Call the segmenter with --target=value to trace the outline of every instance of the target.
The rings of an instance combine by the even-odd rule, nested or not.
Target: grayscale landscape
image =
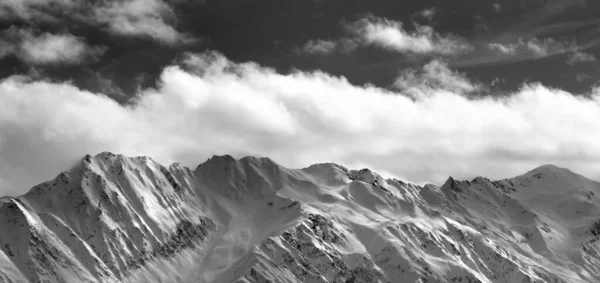
[[[0,0],[0,283],[460,283],[600,283],[600,0],[175,0]]]

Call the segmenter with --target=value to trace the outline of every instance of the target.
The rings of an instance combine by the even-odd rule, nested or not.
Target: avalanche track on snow
[[[419,186],[394,179],[385,179],[368,169],[350,170],[336,164],[318,164],[302,169],[286,168],[267,158],[247,157],[237,160],[230,156],[214,156],[193,170],[176,163],[166,167],[147,157],[127,157],[105,152],[94,156],[87,155],[71,169],[58,175],[55,179],[36,186],[23,196],[0,198],[0,282],[224,282],[570,282],[600,282],[600,184],[563,168],[546,165],[511,179],[493,181],[480,177],[470,181],[460,181],[450,178],[441,186]]]

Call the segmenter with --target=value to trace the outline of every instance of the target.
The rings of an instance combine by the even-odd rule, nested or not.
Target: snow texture
[[[94,156],[86,156],[71,169],[58,175],[55,179],[36,186],[23,196],[0,198],[0,282],[200,282],[245,283],[260,282],[600,282],[600,184],[562,168],[546,165],[511,179],[493,181],[480,177],[470,181],[458,181],[450,177],[442,186],[419,186],[394,179],[385,179],[369,169],[351,170],[333,163],[318,164],[302,169],[288,169],[267,158],[247,157],[237,160],[230,156],[215,156],[200,165],[193,171],[177,163],[166,167],[147,157],[127,157],[105,152]]]

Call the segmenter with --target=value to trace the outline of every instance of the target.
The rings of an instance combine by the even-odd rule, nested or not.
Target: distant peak
[[[461,181],[458,181],[454,179],[454,178],[450,176],[445,182],[442,186],[441,188],[446,188],[453,191],[457,192],[461,192],[464,190],[459,186],[461,185]]]
[[[446,181],[445,181],[443,186],[450,185],[452,185],[456,183],[456,180],[451,176],[450,175]]]
[[[525,174],[526,176],[533,175],[540,176],[546,174],[574,174],[572,171],[566,168],[560,167],[551,164],[547,164],[535,168],[531,170]]]
[[[479,176],[475,178],[470,182],[475,183],[484,183],[491,182],[488,178]]]
[[[260,165],[273,164],[277,165],[277,163],[271,159],[267,157],[262,157],[248,156],[238,159],[237,159],[230,155],[227,154],[223,155],[214,155],[205,162],[199,165],[198,168],[206,164],[231,164],[240,162],[246,164],[253,164]]]
[[[537,167],[522,175],[511,178],[511,180],[532,181],[536,181],[552,182],[554,183],[559,182],[571,184],[568,186],[570,186],[576,182],[594,183],[593,187],[598,185],[598,183],[584,176],[574,172],[567,168],[560,167],[555,165],[548,164]]]
[[[104,151],[93,156],[89,154],[87,154],[83,157],[81,161],[87,163],[89,163],[94,160],[98,162],[102,162],[111,160],[120,159],[127,159],[131,161],[151,161],[156,162],[151,157],[147,156],[128,156],[121,154],[116,154],[111,152],[105,151]]]
[[[226,154],[224,155],[214,155],[205,162],[205,163],[214,164],[223,164],[236,163],[237,161],[233,156]]]
[[[246,162],[254,164],[264,164],[262,163],[269,164],[276,164],[276,162],[271,159],[267,157],[260,157],[250,156],[246,156],[242,158],[238,161],[245,162]]]
[[[206,160],[206,161],[198,165],[196,169],[206,167],[206,165],[232,164],[237,163],[237,160],[233,157],[230,155],[226,154],[224,155],[214,155]]]
[[[109,158],[116,157],[117,155],[111,152],[105,151],[104,151],[100,153],[95,156],[95,157],[104,158]]]
[[[546,171],[550,170],[554,171],[558,170],[563,171],[569,171],[568,169],[564,168],[551,164],[544,164],[546,165],[542,165],[533,169],[532,171]]]

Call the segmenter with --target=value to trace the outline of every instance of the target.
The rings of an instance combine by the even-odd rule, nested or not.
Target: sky
[[[294,0],[120,0],[92,1],[58,0],[0,0],[0,195],[17,195],[73,166],[85,155],[109,151],[130,156],[147,155],[166,165],[177,161],[193,168],[213,155],[266,156],[287,167],[300,168],[319,162],[335,162],[350,168],[370,168],[384,175],[419,184],[442,184],[449,176],[468,180],[480,175],[493,179],[511,178],[545,163],[561,166],[600,181],[600,13],[600,2],[591,0],[424,0],[420,1]]]

